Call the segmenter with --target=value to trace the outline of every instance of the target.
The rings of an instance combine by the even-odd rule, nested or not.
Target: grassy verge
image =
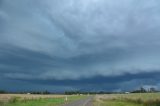
[[[64,97],[54,98],[46,98],[40,99],[42,98],[36,99],[22,99],[15,97],[11,99],[6,103],[2,102],[0,102],[0,106],[56,106],[70,102],[80,99],[85,98],[85,96],[68,96],[68,102],[65,102]]]
[[[94,104],[96,106],[160,106],[160,94],[158,93],[154,93],[156,94],[152,93],[152,94],[150,93],[146,94],[148,93],[144,94],[126,94],[128,95],[124,94],[126,95],[122,94],[116,95],[117,94],[113,95],[102,95],[95,99]]]
[[[118,100],[111,100],[100,102],[102,103],[98,106],[160,106],[160,100],[153,100],[141,101],[141,103],[138,99],[138,101],[132,101],[128,100],[130,101],[126,100],[120,100],[116,99]]]
[[[81,95],[78,95],[74,96],[68,96],[68,102],[70,102],[75,101],[80,99],[87,98],[87,97],[88,96],[84,95],[79,96]]]
[[[142,106],[144,105],[140,104],[129,102],[117,100],[105,100],[107,101],[96,102],[95,101],[94,106]]]

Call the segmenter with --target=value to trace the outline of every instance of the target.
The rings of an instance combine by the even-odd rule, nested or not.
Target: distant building
[[[131,92],[125,92],[125,94],[129,94]]]

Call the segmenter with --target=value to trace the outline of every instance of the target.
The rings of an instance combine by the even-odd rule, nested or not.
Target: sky
[[[4,0],[0,0],[0,89],[15,91],[47,90],[52,91],[61,92],[69,90],[92,91],[128,91],[140,88],[142,86],[147,87],[145,88],[154,87],[160,89],[160,31],[160,0],[80,0]]]

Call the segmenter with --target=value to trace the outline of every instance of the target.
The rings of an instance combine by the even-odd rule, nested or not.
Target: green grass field
[[[97,106],[160,106],[160,93],[138,93],[136,94],[115,94],[101,95],[97,95],[95,98],[94,105]]]
[[[94,105],[97,106],[142,106],[144,105],[134,103],[121,101],[117,100],[113,101],[109,100],[110,101],[104,101],[99,104],[98,103]]]
[[[131,94],[112,94],[100,95],[96,95],[94,101],[94,106],[160,106],[160,93],[135,93]],[[41,98],[44,96],[33,98],[31,96],[31,99],[22,97],[18,97],[19,95],[16,98],[16,96],[11,98],[6,102],[1,101],[0,104],[0,106],[58,106],[62,104],[68,103],[74,101],[84,98],[88,97],[84,95],[78,96],[80,95],[76,95],[68,96],[68,100],[69,101],[65,102],[65,95],[61,96],[57,96],[53,97]],[[8,95],[7,97],[9,97]]]
[[[0,106],[56,106],[67,103],[80,99],[87,97],[85,96],[68,96],[68,100],[69,101],[65,102],[65,98],[64,97],[54,98],[45,98],[41,99],[43,98],[33,99],[22,99],[18,97],[11,98],[7,103],[1,102],[0,101]]]

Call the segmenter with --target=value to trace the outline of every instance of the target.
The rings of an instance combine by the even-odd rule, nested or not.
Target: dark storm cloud
[[[37,84],[43,86],[48,86],[52,85],[60,88],[63,87],[71,88],[73,89],[72,90],[91,91],[99,90],[106,91],[124,91],[129,90],[138,89],[142,86],[151,86],[149,87],[155,86],[158,88],[160,88],[160,86],[156,83],[159,83],[160,78],[159,77],[160,72],[149,72],[151,73],[147,73],[131,74],[126,74],[119,76],[109,76],[111,77],[98,76],[90,78],[87,78],[75,80],[58,80],[54,79],[48,80],[31,80],[13,79],[11,78],[10,80],[14,81],[12,82],[21,81],[26,83]],[[58,90],[56,91],[60,91],[62,90]],[[34,89],[37,87],[33,88]],[[70,90],[71,90],[71,89],[67,89]]]
[[[107,80],[110,82],[114,81],[107,78],[114,77],[116,84],[114,85],[109,83],[103,84],[104,89],[108,85],[118,88],[120,84],[126,83],[127,78],[133,76],[131,83],[137,86],[136,82],[140,82],[142,79],[135,75],[140,75],[143,79],[143,74],[148,73],[157,73],[159,76],[160,64],[159,66],[160,60],[160,44],[159,42],[160,38],[159,34],[160,20],[160,7],[159,9],[160,2],[157,0],[152,0],[148,1],[144,0],[118,0],[114,1],[110,0],[81,0],[77,1],[73,0],[48,0],[42,1],[34,0],[36,1],[26,0],[15,0],[14,2],[10,0],[1,0],[0,5],[0,77],[6,79],[19,79],[19,81],[30,80],[33,82],[50,81],[54,80],[58,84],[61,80],[65,86],[70,83],[64,81],[79,82],[79,86],[84,82],[83,78],[88,81],[92,80],[93,82],[88,82],[87,85],[94,86],[99,82]],[[99,80],[95,78],[99,76],[103,78]],[[158,86],[159,82],[157,81],[154,85]],[[74,89],[70,85],[68,88]],[[124,80],[120,78],[122,75]],[[146,76],[144,80],[148,80]],[[149,80],[151,77],[147,76]],[[62,86],[62,84],[56,86]]]

